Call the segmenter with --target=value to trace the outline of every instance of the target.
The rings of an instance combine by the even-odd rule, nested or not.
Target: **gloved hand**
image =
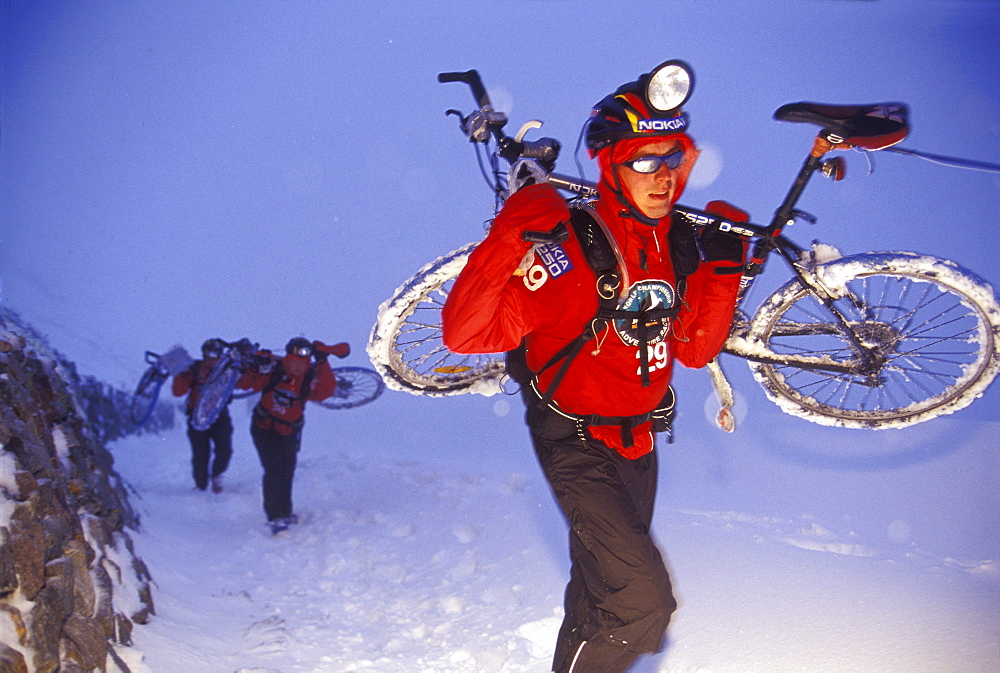
[[[271,349],[263,349],[256,352],[253,358],[251,366],[254,370],[261,374],[270,374],[274,367],[277,361],[274,357]]]
[[[523,187],[509,197],[492,224],[490,231],[491,236],[498,235],[518,241],[522,251],[529,247],[522,236],[526,231],[537,232],[550,232],[561,223],[569,223],[570,213],[565,200],[551,184],[544,182]]]
[[[345,358],[351,353],[349,343],[343,342],[331,345],[327,345],[320,341],[314,341],[312,345],[313,347],[313,354],[317,362],[321,362],[327,359],[328,356],[332,354],[339,358]]]
[[[231,356],[237,361],[241,370],[244,370],[252,366],[253,360],[258,348],[258,344],[254,344],[247,338],[243,338],[232,344]]]
[[[508,172],[508,187],[510,194],[514,193],[523,187],[547,182],[548,178],[548,173],[537,160],[531,159],[521,159],[512,164]]]
[[[737,234],[720,230],[718,221],[714,221],[701,230],[699,243],[701,254],[706,262],[728,262],[739,265],[743,264],[747,242]],[[749,222],[749,216],[746,212],[723,201],[712,201],[706,207],[706,212],[717,215],[734,222]]]

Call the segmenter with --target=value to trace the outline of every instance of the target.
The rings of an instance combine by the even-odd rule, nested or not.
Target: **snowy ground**
[[[149,625],[136,627],[131,658],[137,673],[343,673],[544,672],[548,667],[566,572],[564,527],[527,447],[518,412],[501,399],[421,400],[391,392],[373,405],[349,411],[311,410],[297,476],[295,506],[305,521],[281,538],[266,533],[260,506],[259,469],[248,435],[246,402],[234,403],[236,454],[221,496],[193,492],[188,473],[188,445],[181,428],[163,436],[130,438],[112,445],[118,471],[132,484],[144,524],[136,546],[154,574],[157,615]],[[995,673],[1000,670],[1000,611],[996,423],[938,419],[917,432],[861,433],[827,429],[758,408],[761,424],[773,428],[767,440],[746,448],[750,425],[735,436],[704,432],[701,418],[679,423],[687,438],[663,450],[660,504],[655,529],[673,572],[680,603],[666,652],[636,664],[641,673]],[[426,403],[454,405],[455,427],[434,429],[405,421]],[[856,446],[822,454],[846,437],[883,452],[874,462]]]

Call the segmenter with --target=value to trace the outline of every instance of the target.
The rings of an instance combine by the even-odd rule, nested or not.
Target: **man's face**
[[[310,364],[310,360],[308,358],[304,358],[292,355],[286,356],[284,365],[287,372],[294,377],[303,376],[309,368]]]
[[[690,169],[691,161],[684,159],[677,168],[671,169],[664,162],[653,173],[640,173],[626,165],[629,161],[645,157],[656,156],[662,157],[682,149],[682,145],[677,140],[667,139],[647,144],[637,150],[624,162],[615,167],[628,194],[635,205],[645,216],[654,219],[659,219],[668,215],[676,198],[675,193],[678,183],[678,177]]]

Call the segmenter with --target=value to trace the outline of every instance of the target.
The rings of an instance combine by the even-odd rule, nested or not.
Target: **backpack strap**
[[[598,309],[581,334],[558,351],[536,372],[531,371],[526,364],[524,343],[507,354],[508,369],[515,381],[523,385],[530,383],[544,406],[553,406],[553,397],[572,362],[580,352],[584,344],[606,328],[612,320],[620,319],[633,321],[637,327],[639,344],[640,370],[643,386],[650,386],[648,345],[652,326],[664,319],[672,319],[679,313],[683,279],[698,268],[699,258],[694,229],[685,221],[680,227],[673,226],[681,219],[673,218],[668,238],[677,284],[678,299],[674,306],[633,310],[618,309],[621,291],[628,286],[627,271],[624,261],[600,217],[589,202],[570,205],[570,223],[588,265],[597,277]],[[597,425],[621,425],[623,440],[626,446],[632,446],[632,429],[654,416],[654,411],[643,415],[610,419],[596,416],[578,417],[585,422]],[[562,361],[545,392],[537,390],[537,376]],[[673,409],[673,389],[667,392],[671,400],[669,410]],[[669,432],[669,421],[663,429]],[[662,412],[656,418],[663,419]],[[673,251],[676,244],[678,252]]]
[[[590,202],[571,208],[571,222],[589,265],[598,277],[599,310],[589,327],[595,335],[613,319],[632,320],[636,327],[640,344],[640,372],[643,386],[650,386],[648,344],[653,332],[652,327],[662,320],[674,318],[680,311],[680,302],[676,299],[673,306],[632,310],[621,310],[617,308],[618,296],[630,286],[623,258],[608,231],[606,226]],[[693,229],[688,225],[689,236],[678,235],[678,246],[686,239],[689,243],[684,250],[695,244]],[[694,247],[694,269],[698,264],[697,249]],[[596,323],[599,319],[603,323],[598,330]],[[677,264],[672,254],[672,261],[676,271]]]
[[[557,352],[535,373],[535,377],[562,360],[560,366],[542,397],[543,405],[550,405],[555,392],[583,345],[604,329],[617,310],[618,294],[621,284],[619,270],[619,257],[610,242],[596,213],[590,208],[575,206],[570,208],[570,222],[588,265],[597,277],[598,299],[598,311],[581,334]]]
[[[702,257],[696,231],[690,220],[674,210],[671,214],[671,226],[667,236],[668,246],[673,264],[678,297],[682,298],[686,290],[686,278],[698,269]]]
[[[268,392],[274,391],[286,373],[280,359],[270,374],[267,382],[262,389],[261,398],[253,411],[256,416],[259,408],[261,416],[269,417],[272,421],[295,428],[304,425],[304,407],[315,373],[315,367],[311,366],[304,376],[297,399],[301,401],[303,413],[299,420],[292,423],[285,421],[270,413],[263,405],[263,396]],[[283,390],[282,395],[288,395]]]
[[[281,381],[286,372],[280,359],[271,372],[268,380],[262,390],[262,393],[273,391]],[[305,401],[315,374],[315,367],[311,366],[303,378],[298,397],[298,399]]]
[[[584,204],[570,208],[570,222],[588,264],[597,277],[598,309],[595,316],[580,335],[553,355],[536,375],[562,361],[561,365],[543,396],[543,402],[548,405],[571,363],[579,353],[584,343],[592,339],[615,319],[631,320],[636,322],[640,346],[640,370],[643,386],[650,386],[648,349],[650,326],[665,318],[674,318],[679,310],[679,306],[638,310],[623,310],[618,308],[619,295],[625,284],[623,278],[625,266],[620,253],[614,246],[606,231],[606,227],[591,205]]]
[[[262,394],[269,392],[274,390],[285,374],[282,362],[279,359],[271,371],[267,382],[262,389]]]

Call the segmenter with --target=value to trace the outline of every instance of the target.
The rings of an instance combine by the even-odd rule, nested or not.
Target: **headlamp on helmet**
[[[293,337],[286,345],[286,353],[288,354],[306,358],[311,357],[313,350],[311,342],[303,337]]]
[[[591,155],[621,139],[663,136],[684,132],[688,125],[688,116],[680,109],[688,100],[693,90],[694,78],[692,69],[684,62],[676,59],[667,61],[635,81],[623,85],[612,94],[601,100],[593,109],[586,130],[586,144]]]

